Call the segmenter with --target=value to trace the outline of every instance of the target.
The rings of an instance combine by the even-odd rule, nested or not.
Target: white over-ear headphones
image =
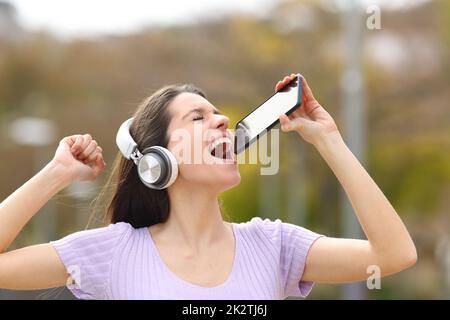
[[[160,146],[152,146],[145,149],[141,153],[138,149],[137,144],[131,136],[129,129],[134,118],[131,118],[123,122],[118,131],[116,138],[116,143],[124,157],[129,160],[132,159],[137,166],[138,174],[139,178],[147,187],[160,190],[169,187],[176,179],[178,175],[178,165],[175,157],[169,150]]]

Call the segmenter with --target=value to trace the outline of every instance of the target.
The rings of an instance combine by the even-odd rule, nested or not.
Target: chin
[[[236,176],[226,184],[224,185],[226,186],[223,191],[225,191],[233,188],[239,185],[241,181],[241,178],[239,172],[237,172]]]
[[[217,164],[197,165],[189,165],[183,166],[180,170],[180,176],[189,184],[198,185],[208,190],[208,192],[220,193],[236,186],[240,184],[241,178],[237,163],[229,164],[215,163]]]
[[[210,176],[214,178],[213,182],[212,180],[210,185],[215,187],[213,188],[217,188],[218,192],[223,192],[232,188],[240,184],[241,180],[240,172],[236,169],[231,172],[215,172],[217,173]]]

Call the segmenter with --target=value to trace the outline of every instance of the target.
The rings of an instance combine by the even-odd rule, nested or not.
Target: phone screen
[[[293,80],[245,117],[237,123],[235,133],[235,146],[234,151],[236,155],[241,152],[279,122],[279,115],[283,114],[288,114],[295,110],[301,103],[301,86],[300,75],[293,79]]]

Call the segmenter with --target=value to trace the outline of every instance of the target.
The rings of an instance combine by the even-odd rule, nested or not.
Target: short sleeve
[[[133,227],[127,223],[119,222],[105,227],[82,231],[74,233],[56,241],[50,241],[74,282],[73,284],[67,284],[67,288],[79,299],[104,299],[106,287],[108,285],[108,281],[115,250],[122,237]]]
[[[290,223],[282,222],[279,218],[274,221],[267,219],[262,220],[258,217],[251,219],[263,229],[270,239],[279,254],[279,269],[285,297],[292,296],[297,296],[304,297],[308,296],[314,286],[314,282],[301,281],[302,276],[305,268],[306,260],[309,250],[314,242],[323,235],[314,232],[305,228]]]

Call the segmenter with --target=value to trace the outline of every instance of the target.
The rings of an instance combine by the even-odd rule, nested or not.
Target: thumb
[[[298,131],[300,131],[306,126],[313,121],[306,119],[307,118],[298,117],[294,119],[289,119],[285,114],[281,114],[279,119],[280,119],[281,128],[283,132]]]

